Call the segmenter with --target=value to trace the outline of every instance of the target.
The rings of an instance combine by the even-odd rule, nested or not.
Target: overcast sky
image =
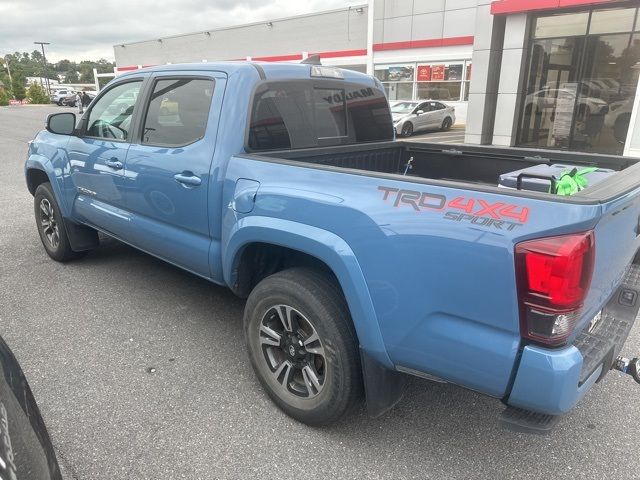
[[[96,60],[102,57],[113,61],[113,45],[128,42],[246,23],[344,7],[350,5],[366,3],[366,0],[207,0],[94,0],[80,2],[64,0],[0,0],[0,55],[17,51],[31,51],[35,48],[34,41],[44,41],[52,43],[46,49],[47,59],[54,62],[66,58],[76,61],[86,59]]]

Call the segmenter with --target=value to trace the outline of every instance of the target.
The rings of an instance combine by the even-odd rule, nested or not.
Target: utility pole
[[[9,60],[7,60],[8,55],[4,55],[2,58],[2,64],[7,66],[7,72],[9,75],[9,86],[8,90],[12,91],[13,93],[13,78],[11,78],[11,67],[9,64]],[[12,92],[12,97],[16,99]]]
[[[7,60],[8,55],[5,55],[2,57],[4,65],[6,65],[7,70],[9,78],[10,86],[11,88],[12,82],[12,77],[10,67],[9,60]]]
[[[49,81],[46,70],[46,59],[44,45],[50,45],[50,43],[48,42],[34,42],[34,44],[38,44],[40,45],[42,49],[43,59],[43,73],[45,80],[46,84],[47,94],[50,95],[51,93]]]

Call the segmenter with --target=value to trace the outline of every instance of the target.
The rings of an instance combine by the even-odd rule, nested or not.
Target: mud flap
[[[362,367],[367,411],[368,415],[374,418],[381,416],[395,406],[403,398],[407,383],[407,375],[384,367],[370,357],[365,351],[360,348],[361,361]]]
[[[68,236],[71,249],[76,252],[90,250],[99,246],[99,240],[97,231],[87,226],[77,224],[65,218],[64,221],[64,226]]]

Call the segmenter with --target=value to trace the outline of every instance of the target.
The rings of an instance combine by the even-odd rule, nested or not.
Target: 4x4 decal
[[[394,207],[410,207],[418,212],[431,210],[445,213],[443,218],[454,221],[471,223],[476,225],[511,231],[528,222],[529,208],[501,202],[490,203],[485,200],[459,196],[451,199],[439,194],[379,186],[378,190],[383,191],[383,201],[392,201]]]

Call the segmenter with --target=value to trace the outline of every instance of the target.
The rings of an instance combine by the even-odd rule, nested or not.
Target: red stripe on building
[[[338,58],[342,57],[363,56],[367,55],[367,49],[358,49],[356,50],[333,51],[323,52],[319,52],[318,55],[322,58]]]
[[[623,0],[499,0],[493,2],[491,6],[491,13],[495,15],[511,14],[516,13],[522,13],[532,11],[582,6],[588,6],[602,4],[618,3]]]
[[[259,61],[272,62],[287,61],[302,60],[303,58],[302,53],[299,54],[282,55],[276,56],[252,57],[251,56],[252,60]]]
[[[460,37],[454,37],[431,39],[417,40],[397,42],[379,43],[373,45],[373,51],[379,51],[398,50],[420,48],[426,48],[463,45],[472,45],[474,41],[474,36],[462,36]]]

